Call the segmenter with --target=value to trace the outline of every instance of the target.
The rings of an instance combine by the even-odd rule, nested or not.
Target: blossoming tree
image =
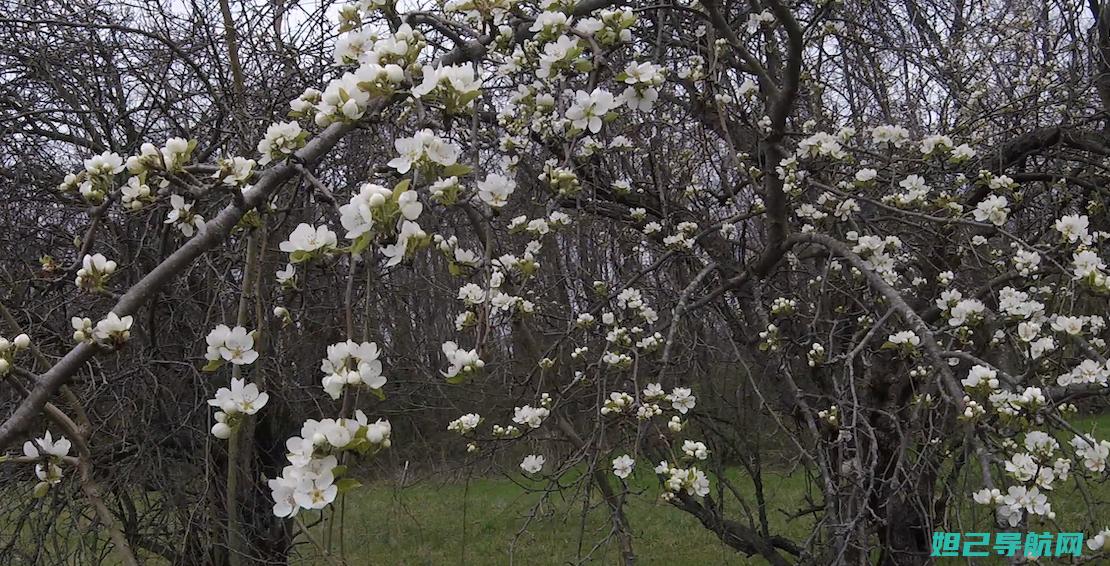
[[[1065,513],[1055,494],[1105,478],[1110,442],[1074,425],[1075,414],[1098,408],[1107,390],[1106,266],[1110,8],[1053,2],[874,1],[626,2],[592,0],[306,3],[219,2],[161,11],[118,4],[73,13],[66,3],[27,6],[24,14],[0,14],[0,56],[13,77],[3,104],[3,234],[0,446],[12,448],[3,465],[20,507],[52,498],[58,508],[91,509],[119,561],[132,565],[153,554],[175,563],[257,563],[285,560],[294,541],[342,563],[344,545],[314,536],[310,522],[344,528],[343,501],[370,469],[396,467],[390,455],[421,439],[463,463],[489,462],[540,487],[600,497],[623,564],[636,561],[635,520],[625,509],[632,477],[653,478],[664,503],[692,516],[731,550],[773,563],[926,563],[933,530],[958,530],[965,514],[986,516],[986,528],[1086,531],[1094,554],[1109,535],[1094,513]],[[796,541],[772,529],[762,479],[774,448],[814,482],[789,512],[812,519],[813,535]],[[735,484],[724,470],[740,466],[751,483]]]

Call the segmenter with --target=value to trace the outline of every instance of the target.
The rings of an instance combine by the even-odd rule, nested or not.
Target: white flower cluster
[[[797,307],[797,302],[795,299],[791,299],[784,297],[778,297],[772,301],[770,311],[773,316],[788,316],[794,313]]]
[[[67,192],[77,189],[79,193],[86,202],[95,205],[102,203],[108,192],[112,189],[115,175],[124,170],[124,162],[122,156],[109,151],[83,160],[84,170],[76,174],[67,174],[58,187],[59,192]]]
[[[92,341],[94,336],[94,329],[92,319],[85,317],[71,317],[71,325],[74,330],[72,337],[75,342],[83,342]]]
[[[612,460],[612,467],[614,475],[622,479],[626,479],[632,472],[635,465],[635,460],[629,455],[625,454]]]
[[[197,144],[196,140],[187,140],[183,138],[175,137],[167,140],[165,146],[158,148],[150,143],[142,144],[138,155],[128,157],[126,161],[126,168],[133,175],[138,176],[145,180],[145,176],[151,172],[160,172],[171,173],[181,171],[184,165],[188,163]]]
[[[35,474],[39,481],[34,487],[33,492],[36,497],[43,497],[51,486],[55,485],[61,481],[63,474],[60,464],[68,454],[71,447],[70,441],[61,436],[55,441],[48,430],[43,437],[27,441],[23,444],[23,453],[28,458],[38,460],[35,465]]]
[[[394,145],[399,156],[389,161],[388,165],[402,174],[409,172],[415,166],[419,170],[428,171],[437,166],[447,167],[455,165],[461,152],[459,147],[441,138],[428,128],[415,132],[413,137],[396,139]]]
[[[304,131],[297,122],[282,122],[272,124],[268,127],[263,139],[257,144],[257,150],[261,156],[258,161],[258,165],[266,165],[273,161],[281,161],[287,158],[303,146],[308,137],[308,132]]]
[[[415,61],[418,54],[427,44],[422,34],[406,23],[401,25],[391,36],[384,36],[375,29],[368,28],[352,31],[342,36],[336,41],[334,53],[335,61],[340,64],[374,64],[383,67],[395,66],[403,69]]]
[[[650,112],[659,96],[658,87],[664,83],[664,69],[658,65],[647,62],[638,63],[630,62],[622,73],[615,79],[628,85],[621,94],[621,99],[629,108],[646,112]]]
[[[525,425],[532,429],[536,429],[540,427],[544,421],[550,416],[550,410],[544,406],[536,407],[530,405],[526,405],[522,407],[514,407],[514,413],[513,422],[521,425]]]
[[[389,422],[381,419],[371,423],[363,411],[357,410],[353,419],[342,419],[306,420],[299,435],[289,438],[286,443],[290,465],[283,469],[281,476],[267,481],[274,500],[273,513],[279,517],[292,517],[302,509],[322,509],[335,500],[343,484],[337,477],[340,473],[337,455],[345,451],[361,454],[374,453],[391,445],[391,426]]]
[[[348,72],[330,81],[315,103],[315,112],[314,121],[319,127],[324,127],[334,122],[344,122],[355,121],[363,117],[369,104],[371,96],[369,90],[361,88],[362,79],[377,78],[377,74],[371,74],[368,68],[365,72],[368,76]],[[302,95],[301,100],[312,100]]]
[[[983,302],[973,298],[964,299],[959,291],[954,289],[949,289],[941,293],[935,304],[947,317],[949,326],[956,328],[964,326],[973,326],[982,320],[986,307]]]
[[[884,349],[888,348],[892,348],[905,355],[915,355],[921,342],[920,338],[913,330],[906,330],[889,335],[886,342],[883,346]]]
[[[252,383],[247,384],[244,379],[232,378],[230,384],[230,388],[222,388],[218,389],[213,399],[208,400],[208,404],[219,409],[215,414],[216,424],[212,427],[211,432],[216,438],[227,439],[237,429],[244,416],[255,414],[267,404],[269,397],[267,393],[260,392],[256,384]]]
[[[651,325],[658,320],[658,316],[655,310],[650,307],[644,299],[640,291],[631,287],[623,290],[616,296],[616,303],[618,307],[635,314],[643,321]],[[605,324],[611,324],[609,321]]]
[[[133,176],[128,178],[127,183],[121,187],[121,202],[128,210],[135,211],[139,210],[154,200],[150,186],[143,181],[139,176]]]
[[[481,415],[474,413],[469,413],[463,415],[456,419],[450,422],[447,426],[448,431],[456,432],[461,435],[467,435],[478,427],[482,420]]]
[[[621,413],[633,406],[634,400],[632,396],[624,392],[611,392],[608,398],[604,402],[600,410],[602,415],[607,415]]]
[[[306,223],[301,223],[294,230],[287,239],[279,244],[280,251],[290,254],[290,261],[294,264],[325,256],[335,250],[338,243],[337,235],[325,225],[314,227]]]
[[[689,496],[703,497],[709,494],[710,488],[709,481],[705,473],[695,467],[685,468],[670,465],[667,461],[661,461],[659,465],[654,468],[656,474],[667,478],[663,483],[665,491],[663,497],[668,500],[673,498],[679,493],[684,492]]]
[[[321,379],[325,392],[334,399],[340,398],[346,386],[364,386],[373,391],[379,391],[387,383],[387,379],[383,374],[383,367],[379,357],[381,353],[375,342],[356,343],[352,339],[327,346],[327,356],[321,363],[321,371],[326,375]]]
[[[468,377],[483,368],[485,363],[480,357],[476,349],[468,350],[462,349],[454,341],[447,341],[442,346],[442,351],[446,357],[449,364],[447,371],[441,373],[450,380],[460,380]]]
[[[923,156],[928,157],[937,154],[943,154],[952,150],[954,146],[953,140],[948,135],[928,135],[921,141],[921,152]]]
[[[682,447],[682,450],[685,456],[691,459],[700,460],[706,460],[709,455],[709,451],[706,445],[702,442],[688,440],[684,440]]]
[[[595,134],[600,132],[607,114],[612,110],[620,106],[624,102],[609,92],[599,87],[590,92],[579,90],[575,92],[574,99],[571,105],[566,111],[565,115],[575,129],[584,131],[588,130]]]
[[[412,257],[415,252],[428,244],[431,239],[418,223],[403,219],[395,243],[381,247],[381,254],[388,258],[385,265],[388,267],[397,265],[407,257]],[[411,204],[411,200],[416,198],[414,191],[408,191],[399,196],[408,198],[410,202],[401,202],[402,207]]]
[[[246,183],[252,175],[257,164],[256,160],[235,156],[221,159],[217,161],[218,169],[211,177],[220,181],[223,185],[231,187],[238,186],[244,186],[244,191],[247,188]]]
[[[898,183],[903,192],[887,195],[882,198],[883,202],[903,207],[922,203],[927,201],[931,188],[921,176],[912,173]]]
[[[979,202],[973,212],[974,219],[981,222],[987,221],[996,226],[1001,226],[1005,224],[1010,210],[1007,199],[1003,196],[997,195],[991,195]]]
[[[165,224],[173,224],[185,237],[190,237],[204,229],[205,223],[204,217],[193,211],[194,203],[185,201],[184,197],[175,194],[170,196],[170,202],[171,208],[166,217]]]
[[[988,392],[999,389],[999,382],[996,371],[985,366],[979,365],[975,365],[969,371],[967,377],[961,380],[962,385],[967,389],[984,389]]]
[[[876,272],[886,281],[892,284],[897,280],[896,261],[893,254],[902,247],[902,242],[897,236],[891,235],[884,238],[870,235],[860,236],[853,231],[847,234],[847,238],[851,241],[855,241],[852,251],[860,256],[864,261],[866,267]]]
[[[473,69],[469,66],[444,66],[437,68],[429,66],[423,66],[423,78],[421,84],[414,87],[411,92],[414,97],[427,100],[433,100],[442,104],[448,112],[459,112],[469,107],[474,99],[480,95],[482,86],[482,80],[475,77]]]
[[[509,197],[514,191],[516,187],[516,183],[510,178],[497,174],[489,174],[485,179],[477,182],[478,196],[480,200],[493,208],[500,208],[506,205]]]
[[[109,312],[104,319],[100,320],[92,331],[92,338],[99,343],[109,347],[118,348],[130,339],[130,332],[133,322],[133,317],[129,315],[120,318],[115,312]]]
[[[1110,441],[1103,440],[1099,441],[1089,435],[1082,436],[1074,436],[1070,443],[1074,449],[1077,457],[1081,459],[1084,468],[1092,472],[1103,473],[1107,467],[1107,460],[1110,459]]]
[[[471,250],[458,246],[458,237],[452,236],[445,238],[441,235],[437,234],[433,238],[438,250],[445,255],[452,266],[451,274],[460,274],[464,273],[463,269],[472,270],[480,266],[482,261],[478,254]]]
[[[909,132],[906,128],[896,125],[882,125],[872,129],[872,141],[877,145],[889,144],[899,148],[909,141]]]
[[[254,349],[254,335],[241,326],[230,328],[226,325],[220,324],[206,336],[207,349],[205,357],[212,365],[212,370],[225,362],[230,362],[235,365],[247,365],[256,361],[259,355]]]
[[[526,473],[533,474],[540,472],[545,464],[545,458],[541,455],[533,455],[525,456],[520,465],[521,470]]]
[[[1005,462],[1005,469],[1012,479],[1024,484],[1035,483],[1038,488],[1051,491],[1054,483],[1058,479],[1066,482],[1071,469],[1071,461],[1065,458],[1054,458],[1055,454],[1059,447],[1059,443],[1051,436],[1041,431],[1031,431],[1026,434],[1024,442],[1025,452],[1014,452],[1009,460]]]
[[[75,279],[75,285],[79,288],[89,290],[98,290],[103,289],[108,280],[117,268],[117,263],[112,260],[108,260],[103,254],[98,254],[90,255],[86,254],[82,260],[82,266],[77,272]]]
[[[1019,393],[1002,390],[992,392],[988,398],[995,411],[1005,416],[1017,416],[1023,413],[1032,414],[1046,405],[1047,400],[1040,387],[1027,387]]]
[[[404,225],[418,219],[423,210],[423,206],[416,192],[399,186],[395,191],[374,183],[364,183],[349,202],[339,208],[342,226],[348,230],[345,238],[357,241],[377,226],[391,230],[395,225],[401,224],[401,233],[413,234],[422,233],[417,225],[406,230]],[[408,250],[406,244],[402,250]]]
[[[1074,246],[1072,258],[1072,275],[1074,280],[1079,281],[1098,292],[1105,292],[1110,291],[1110,283],[1105,272],[1106,264],[1093,246],[1095,238],[1089,231],[1089,218],[1085,215],[1066,215],[1055,221],[1054,227],[1060,234],[1063,243]],[[1105,237],[1105,233],[1099,232],[1100,237]]]
[[[841,140],[832,134],[825,132],[818,132],[798,142],[796,153],[798,157],[806,158],[827,157],[835,160],[846,159],[847,153],[842,149]]]
[[[1057,378],[1057,384],[1061,386],[1065,387],[1077,384],[1097,384],[1104,387],[1108,386],[1108,377],[1110,377],[1110,362],[1104,364],[1090,359],[1086,359],[1066,373],[1060,374]]]
[[[1088,245],[1092,244],[1092,238],[1088,230],[1089,226],[1089,220],[1087,215],[1064,215],[1054,223],[1054,227],[1061,235],[1061,239],[1068,243]]]
[[[1026,513],[1046,517],[1051,520],[1055,518],[1055,514],[1047,500],[1047,496],[1036,487],[1027,488],[1023,486],[1015,485],[1009,487],[1007,493],[1003,495],[999,490],[984,489],[974,494],[973,498],[975,502],[985,505],[992,504],[996,506],[996,514],[999,523],[1013,527],[1020,524]]]

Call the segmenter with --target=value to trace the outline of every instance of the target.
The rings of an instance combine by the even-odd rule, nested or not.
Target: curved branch
[[[951,371],[940,347],[927,324],[906,302],[899,292],[866,265],[865,261],[845,244],[831,237],[821,234],[809,233],[792,235],[788,238],[786,248],[802,243],[810,243],[819,245],[845,260],[862,273],[871,287],[882,296],[919,337],[923,346],[941,377],[941,381],[954,404],[961,406],[964,393]]]
[[[281,164],[265,172],[253,188],[244,197],[242,205],[232,202],[207,224],[205,229],[164,260],[124,294],[111,311],[122,317],[136,313],[161,287],[178,276],[203,254],[224,242],[246,212],[264,203],[298,172],[294,164]],[[0,426],[0,446],[9,446],[20,433],[26,429],[40,412],[51,396],[99,351],[99,347],[89,343],[82,343],[72,349],[48,370],[10,416]],[[293,161],[310,164],[325,155],[355,125],[337,123],[328,127],[295,154]],[[378,100],[378,111],[388,101]]]

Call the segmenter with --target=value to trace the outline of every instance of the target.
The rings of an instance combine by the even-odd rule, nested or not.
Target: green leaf
[[[371,235],[368,233],[364,233],[355,240],[350,247],[350,251],[351,255],[356,255],[360,254],[368,248],[371,240]]]
[[[406,178],[402,180],[396,184],[393,190],[393,194],[395,197],[401,193],[406,192],[411,184],[411,179]]]
[[[448,267],[449,269],[449,273],[453,276],[459,276],[461,273],[461,268],[458,263],[454,262],[450,262]]]
[[[345,475],[348,470],[348,467],[344,465],[339,465],[334,467],[332,471],[334,477],[339,478]]]
[[[210,360],[202,369],[203,372],[214,372],[221,368],[224,364],[224,360],[220,359]]]
[[[40,482],[34,487],[33,494],[34,498],[40,498],[45,496],[49,489],[49,484],[45,482]]]
[[[294,250],[290,255],[290,261],[295,264],[300,263],[306,261],[310,257],[310,253],[305,250]]]
[[[370,393],[376,397],[380,400],[385,400],[386,398],[385,394],[384,393],[381,389],[370,389]]]
[[[453,165],[445,167],[442,172],[442,176],[447,177],[460,177],[469,174],[472,170],[468,165],[457,163]]]
[[[352,478],[344,478],[336,482],[336,485],[340,493],[344,493],[361,487],[362,484],[356,480]]]
[[[467,376],[461,372],[451,377],[447,377],[446,382],[453,385],[465,383]]]
[[[481,95],[481,91],[475,91],[463,95],[459,97],[459,106],[465,106],[475,99]]]

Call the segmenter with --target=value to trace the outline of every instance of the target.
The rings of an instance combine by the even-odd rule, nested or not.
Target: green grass
[[[583,498],[578,491],[544,497],[544,482],[516,478],[490,477],[448,482],[429,480],[400,488],[393,482],[373,482],[348,494],[344,522],[345,554],[349,564],[404,565],[488,564],[556,565],[580,563],[612,564],[617,562],[616,540],[609,540],[610,526],[608,511],[595,495],[583,522]],[[631,479],[626,511],[634,533],[634,548],[639,564],[693,565],[708,564],[767,564],[763,559],[744,557],[721,543],[691,516],[657,499],[660,491],[650,470],[638,469]],[[802,473],[765,473],[763,482],[771,531],[801,542],[813,531],[813,516],[789,519],[804,504],[807,487]],[[1067,527],[1110,524],[1110,495],[1110,483],[1086,482],[1084,486],[1094,503],[1093,515],[1088,510],[1084,495],[1072,481],[1061,483],[1052,496],[1060,525]],[[964,531],[993,530],[991,510],[971,503],[961,502],[953,520]],[[1072,420],[1074,426],[1099,438],[1110,436],[1110,413],[1094,417],[1079,417]],[[733,469],[728,476],[754,510],[750,476]],[[329,564],[308,542],[299,546],[300,564]],[[745,520],[744,511],[733,503],[727,514],[733,519]],[[323,525],[312,529],[321,544],[327,535]],[[332,549],[339,549],[335,538]]]
[[[401,489],[382,482],[366,485],[348,495],[345,522],[346,555],[350,564],[442,565],[447,564],[510,564],[537,565],[576,563],[585,558],[588,563],[611,564],[617,561],[616,541],[607,540],[611,529],[608,511],[596,495],[583,523],[583,498],[554,493],[545,499],[542,492],[530,492],[522,486],[542,490],[544,482],[523,480],[521,486],[505,478],[484,478],[450,483],[423,483]],[[762,560],[748,560],[722,544],[691,516],[659,500],[651,469],[633,476],[626,509],[634,534],[634,549],[640,564],[761,564]],[[776,474],[763,478],[770,505],[769,520],[773,530],[794,537],[803,538],[813,526],[808,517],[788,522],[779,507],[797,505],[804,486],[802,477]],[[303,564],[327,564],[309,545],[301,545]],[[750,493],[751,482],[736,475],[737,487]],[[326,539],[325,529],[321,525],[313,529],[320,544]]]
[[[486,476],[446,481],[439,474],[418,482],[373,481],[349,493],[343,505],[343,553],[349,566],[390,565],[518,564],[532,566],[617,563],[617,544],[609,538],[611,528],[608,510],[595,493],[589,509],[583,510],[582,483],[574,483],[574,472],[560,480],[573,486],[561,493],[540,480],[525,479],[519,473],[509,477]],[[722,564],[729,565],[767,564],[760,558],[748,558],[723,545],[693,517],[659,500],[660,488],[647,462],[639,462],[636,472],[629,480],[626,510],[634,535],[634,549],[639,564],[682,565]],[[809,486],[802,470],[764,473],[763,482],[771,531],[801,543],[814,531],[812,514],[791,519],[805,504],[805,493],[819,494],[817,486]],[[1081,491],[1073,480],[1059,484],[1051,497],[1062,529],[1037,524],[1037,530],[1084,530],[1089,534],[1110,524],[1110,481],[1103,479],[1084,483]],[[991,509],[972,504],[968,496],[952,510],[950,531],[994,531]],[[335,565],[301,535],[292,562],[298,566]],[[1098,416],[1070,419],[1076,429],[1103,438],[1110,437],[1110,413]],[[751,478],[734,468],[727,475],[754,513],[755,503]],[[66,542],[104,548],[104,534],[95,529],[75,531]],[[728,497],[727,517],[746,523],[746,513]],[[317,542],[326,543],[329,536],[326,522],[310,528]],[[973,473],[960,481],[961,493],[979,488]],[[336,554],[340,547],[338,522],[333,520],[331,547]],[[318,513],[304,513],[298,518],[310,524],[317,522]],[[70,526],[64,519],[55,525],[63,530]],[[1070,434],[1059,438],[1062,444],[1070,440]],[[35,541],[27,540],[27,549],[34,548]]]

